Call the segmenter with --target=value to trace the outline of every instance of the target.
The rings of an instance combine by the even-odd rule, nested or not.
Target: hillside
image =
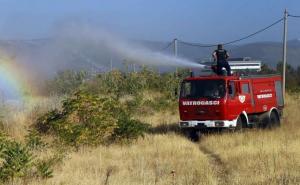
[[[111,68],[110,63],[111,61],[114,68],[125,69],[124,66],[125,58],[118,54],[113,50],[108,49],[100,43],[93,43],[88,40],[80,43],[75,46],[69,39],[68,42],[50,39],[36,39],[38,40],[18,41],[0,41],[0,49],[14,57],[20,58],[22,62],[28,63],[29,65],[38,66],[43,69],[44,63],[48,64],[47,68],[53,68],[68,69],[72,68],[77,69],[91,69],[99,71],[105,71]],[[276,66],[277,62],[281,60],[282,50],[282,44],[278,42],[256,42],[247,44],[228,46],[227,47],[232,57],[240,57],[247,56],[261,61],[271,66]],[[179,56],[181,56],[197,62],[201,61],[202,59],[209,58],[211,53],[214,48],[198,48],[179,44],[178,49]],[[299,66],[300,50],[300,40],[290,40],[288,43],[287,59],[289,64],[295,67]],[[164,47],[168,44],[164,42],[144,41],[131,41],[133,45],[142,46],[153,51],[160,51]],[[172,55],[172,46],[162,52]],[[173,68],[162,65],[160,66],[161,70],[169,70]]]
[[[231,57],[235,58],[240,57],[246,57],[244,56],[250,57],[253,59],[260,60],[265,63],[273,67],[275,67],[278,61],[282,61],[282,43],[276,42],[255,42],[253,43],[227,46],[225,47],[230,53]],[[214,48],[200,48],[188,46],[184,46],[180,45],[178,50],[179,50],[180,55],[194,60],[200,60],[204,58],[209,58],[211,53]],[[288,43],[287,59],[288,63],[295,67],[299,66],[300,50],[300,40],[290,40]]]

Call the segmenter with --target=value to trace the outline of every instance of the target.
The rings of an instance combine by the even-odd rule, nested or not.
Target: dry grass
[[[269,131],[265,130],[252,130],[242,133],[233,133],[215,134],[206,136],[198,143],[194,143],[168,129],[163,132],[156,131],[154,134],[149,134],[130,145],[120,145],[100,146],[96,148],[82,148],[76,152],[71,152],[61,165],[55,167],[54,172],[54,177],[48,180],[32,180],[28,184],[81,184],[85,185],[92,184],[166,184],[174,185],[188,184],[237,184],[241,185],[264,184],[300,184],[300,114],[298,113],[300,109],[300,101],[299,97],[293,96],[289,96],[287,100],[287,104],[281,128]],[[161,125],[166,126],[178,121],[178,115],[167,112],[162,112],[149,116],[140,118],[141,120],[151,124],[159,129]],[[15,120],[15,124],[22,123],[20,130],[21,134],[11,130],[7,130],[11,135],[22,138],[22,129],[26,127],[26,120],[31,118],[25,117],[29,115],[28,111],[22,115],[16,114]]]
[[[150,114],[143,115],[143,116],[138,115],[134,116],[141,121],[149,124],[155,127],[160,126],[166,126],[176,124],[179,122],[179,118],[178,111],[177,109],[171,112],[170,110],[164,110],[160,112],[156,112],[150,111]],[[163,95],[159,92],[151,91],[147,91],[143,92],[143,101],[148,101],[146,100],[153,101],[158,101],[156,100],[162,96]]]
[[[0,110],[1,115],[1,119],[0,128],[5,132],[18,141],[23,141],[25,135],[26,135],[30,125],[35,121],[38,116],[52,109],[60,107],[60,103],[61,98],[57,97],[36,97],[32,98],[28,98],[21,103],[15,104],[2,104]]]
[[[298,112],[300,110],[299,99],[294,97],[288,97],[287,102],[284,119],[281,128],[270,131],[262,130],[253,130],[243,133],[234,133],[206,136],[199,144],[200,146],[209,150],[223,162],[229,171],[228,176],[229,176],[230,184],[282,184],[300,184],[300,123],[299,125],[300,115]]]
[[[108,146],[103,146],[95,148],[81,148],[80,151],[69,154],[69,159],[59,168],[55,170],[54,178],[47,181],[37,182],[31,182],[34,184],[92,184],[136,185],[145,184],[183,184],[187,185],[194,184],[216,184],[214,177],[214,173],[210,167],[207,159],[204,154],[200,153],[197,144],[191,142],[180,136],[172,134],[166,135],[148,135],[144,138],[140,139],[130,146],[122,146],[118,145]]]
[[[147,115],[142,117],[139,117],[138,119],[143,122],[148,123],[155,127],[155,126],[168,125],[173,124],[177,124],[179,122],[179,118],[178,113],[176,113],[174,114],[168,111],[164,111],[166,112],[157,112],[151,115]]]

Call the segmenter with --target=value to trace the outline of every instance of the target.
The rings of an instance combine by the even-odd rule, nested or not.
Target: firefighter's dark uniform
[[[219,49],[214,51],[214,55],[216,56],[217,64],[217,73],[218,75],[222,75],[223,73],[222,74],[222,70],[223,66],[225,68],[227,72],[227,76],[230,76],[231,74],[231,69],[227,61],[228,55],[227,51],[223,49]]]

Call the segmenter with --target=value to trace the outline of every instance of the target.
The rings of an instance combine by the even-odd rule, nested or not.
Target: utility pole
[[[114,70],[113,69],[113,67],[112,56],[110,58],[110,71]]]
[[[134,62],[133,64],[133,70],[135,74],[136,72],[136,66]]]
[[[178,50],[178,41],[176,37],[174,40],[174,56],[177,57],[177,56],[178,52],[177,54]],[[178,69],[176,66],[176,77],[178,74]]]
[[[288,14],[287,9],[285,9],[284,14],[284,24],[283,41],[283,53],[282,57],[283,65],[282,74],[283,80],[282,84],[283,94],[283,99],[285,99],[286,83],[286,64],[287,60],[286,62],[287,54],[287,20]]]
[[[178,47],[178,41],[176,37],[174,40],[174,56],[177,57]]]

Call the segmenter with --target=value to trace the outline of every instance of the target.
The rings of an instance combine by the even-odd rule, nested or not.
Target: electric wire
[[[163,51],[169,48],[174,42],[174,41],[171,42],[166,45],[166,46],[161,49]]]
[[[187,42],[180,40],[178,40],[178,42],[186,45],[198,47],[214,47],[218,45],[216,44],[205,44],[193,43]]]
[[[300,18],[300,16],[298,15],[296,15],[288,14],[289,17],[298,18]]]
[[[238,39],[233,40],[228,42],[223,43],[223,45],[227,45],[239,42],[243,40],[247,39],[256,35],[267,30],[272,27],[276,25],[284,20],[284,18],[282,18],[265,27],[253,33],[246,36],[242,37]],[[207,44],[191,43],[187,42],[179,40],[177,40],[181,43],[187,45],[199,47],[214,47],[218,45],[219,44]]]

